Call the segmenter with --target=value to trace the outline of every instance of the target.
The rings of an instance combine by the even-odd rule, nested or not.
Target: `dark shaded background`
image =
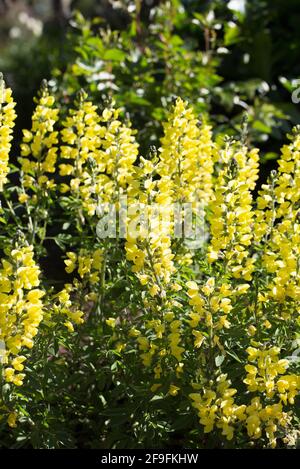
[[[245,111],[255,116],[250,123],[253,132],[252,141],[261,148],[265,163],[272,167],[272,160],[285,139],[285,134],[300,120],[299,105],[292,103],[291,94],[297,85],[297,80],[300,76],[300,3],[296,0],[250,0],[212,1],[173,0],[173,10],[179,13],[170,19],[172,32],[183,40],[185,49],[208,52],[215,71],[220,79],[219,83],[208,88],[207,109],[212,119],[221,130],[227,131],[239,124]],[[67,64],[75,60],[74,43],[65,39],[72,29],[69,24],[73,9],[79,10],[86,18],[102,18],[101,27],[121,32],[130,30],[135,23],[135,43],[138,48],[142,42],[146,46],[152,40],[147,36],[149,28],[156,21],[155,10],[168,2],[157,0],[116,1],[104,0],[0,0],[0,67],[13,90],[18,104],[17,137],[22,127],[29,126],[33,98],[43,78],[51,79],[53,69],[66,70]],[[133,123],[139,128],[145,126],[145,117],[137,112]],[[159,58],[156,64],[157,70],[154,79],[158,84],[162,81]],[[186,83],[193,80],[187,69]],[[185,12],[184,22],[180,12],[183,5]],[[207,74],[213,73],[208,69]]]

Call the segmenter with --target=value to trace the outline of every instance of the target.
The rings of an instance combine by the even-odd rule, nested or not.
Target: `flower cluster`
[[[212,189],[213,157],[213,146],[210,126],[204,124],[200,124],[196,118],[191,107],[179,97],[178,97],[168,120],[164,125],[164,135],[161,140],[160,157],[160,161],[158,167],[158,172],[163,180],[170,181],[169,188],[173,201],[182,203],[195,201],[205,204],[210,200]]]
[[[300,136],[295,128],[295,134],[290,145],[285,145],[282,149],[282,155],[278,162],[278,174],[273,172],[269,184],[264,184],[257,200],[257,227],[256,231],[257,241],[264,243],[264,251],[262,255],[262,263],[269,277],[268,288],[268,297],[281,302],[287,297],[293,300],[299,299],[300,289],[300,273],[299,269],[300,247],[300,210]],[[296,308],[291,306],[290,313]]]
[[[64,127],[61,133],[64,145],[61,146],[61,156],[64,162],[60,164],[60,176],[70,176],[69,184],[63,183],[60,190],[64,193],[70,191],[72,195],[80,200],[80,205],[88,216],[93,216],[100,204],[116,201],[119,193],[126,188],[132,178],[133,164],[137,155],[137,144],[134,139],[133,133],[129,126],[124,125],[118,118],[120,111],[113,108],[105,109],[100,117],[97,111],[97,107],[87,100],[85,94],[81,93],[76,109],[71,109],[64,123]]]
[[[24,368],[23,362],[27,359],[23,354],[25,349],[32,349],[34,342],[34,338],[38,332],[39,325],[43,317],[43,304],[41,299],[44,295],[44,291],[38,288],[40,284],[40,270],[34,260],[33,246],[24,246],[12,250],[6,258],[2,259],[2,266],[0,272],[0,338],[3,342],[5,346],[4,367],[4,374],[5,380],[18,386],[22,385],[25,375],[21,373]]]
[[[36,99],[37,103],[36,107],[32,116],[32,125],[31,130],[23,129],[23,138],[21,146],[21,156],[19,160],[21,167],[21,181],[22,189],[19,195],[19,202],[26,203],[30,196],[30,202],[36,205],[41,203],[41,196],[47,197],[49,190],[53,189],[55,185],[54,180],[49,178],[49,174],[53,174],[56,169],[56,164],[58,148],[58,132],[54,129],[59,117],[59,110],[54,107],[55,103],[55,98],[50,94],[46,83],[44,83],[41,90],[40,96]],[[32,198],[28,193],[30,189],[34,191]]]
[[[231,276],[235,278],[240,278],[247,281],[251,280],[252,273],[254,269],[253,259],[249,254],[249,246],[251,246],[253,235],[251,226],[253,218],[252,199],[252,192],[255,187],[255,182],[258,177],[258,153],[256,149],[250,151],[244,146],[236,149],[234,144],[229,145],[227,144],[224,149],[220,151],[220,166],[214,186],[212,201],[210,205],[211,214],[210,218],[211,226],[211,239],[208,251],[208,261],[213,262],[220,258],[222,259]]]
[[[85,249],[81,249],[78,254],[71,252],[67,252],[67,259],[65,260],[66,270],[67,273],[72,273],[76,269],[81,279],[88,277],[90,283],[95,284],[99,281],[99,277],[101,269],[103,258],[103,253],[102,249],[98,248],[92,253]]]
[[[6,177],[9,170],[8,164],[9,158],[9,153],[11,148],[12,132],[16,115],[14,108],[15,104],[12,97],[12,92],[10,88],[5,87],[5,84],[2,75],[0,75],[0,191],[4,190],[3,189],[3,185],[6,181]]]

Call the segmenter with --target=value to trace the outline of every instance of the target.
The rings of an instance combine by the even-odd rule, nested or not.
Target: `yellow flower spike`
[[[202,288],[203,293],[207,296],[211,295],[214,290],[215,284],[215,279],[214,277],[210,277],[206,282],[205,284]]]
[[[74,327],[71,321],[67,321],[64,323],[65,327],[69,330],[68,331],[72,333],[73,331],[74,333]]]
[[[133,328],[130,329],[129,334],[130,337],[137,337],[142,333],[139,330],[133,327]]]
[[[199,313],[195,312],[191,312],[190,314],[189,312],[189,317],[192,319],[188,321],[188,322],[191,328],[193,328],[197,327],[200,321],[202,316]]]
[[[12,134],[15,123],[16,115],[14,108],[16,103],[13,101],[11,89],[6,87],[3,79],[3,75],[0,73],[0,193],[3,189],[3,186],[7,179],[7,175],[9,171],[9,155],[11,147]]]
[[[114,318],[110,318],[106,320],[106,324],[113,329],[115,328],[116,324],[116,319]]]
[[[227,272],[234,278],[240,278],[246,280],[251,280],[252,273],[254,269],[253,260],[249,255],[248,250],[251,244],[253,236],[251,225],[253,217],[252,202],[252,191],[255,187],[255,183],[258,177],[258,157],[257,150],[249,150],[245,147],[240,147],[235,143],[220,150],[221,153],[222,165],[218,173],[213,189],[212,200],[210,204],[211,215],[210,216],[211,241],[208,250],[208,261],[212,263],[219,258],[225,258],[227,263]]]
[[[30,188],[34,186],[38,194],[42,191],[46,197],[49,191],[55,187],[53,180],[49,180],[49,173],[54,173],[56,169],[56,164],[58,148],[58,133],[55,129],[55,125],[59,118],[59,110],[54,107],[55,101],[54,97],[50,95],[46,84],[43,84],[40,96],[37,99],[37,105],[32,116],[32,126],[30,131],[26,129],[23,130],[23,138],[21,146],[21,155],[19,161],[23,175],[21,180],[25,193],[20,195],[22,203],[26,201],[25,196]],[[39,197],[35,198],[30,198],[31,203],[35,203]]]

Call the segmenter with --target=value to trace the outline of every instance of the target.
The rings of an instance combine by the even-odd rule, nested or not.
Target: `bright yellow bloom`
[[[15,109],[14,111],[15,103],[12,97],[12,92],[10,88],[6,88],[3,78],[2,73],[0,76],[0,193],[3,189],[3,185],[6,181],[6,177],[9,170],[8,165],[9,157],[9,153],[11,148],[12,132],[15,123],[14,123],[16,116]]]
[[[231,277],[243,279],[247,281],[251,280],[254,268],[253,259],[249,254],[249,250],[253,237],[251,225],[253,220],[252,199],[252,191],[255,187],[255,183],[258,177],[258,151],[254,149],[249,151],[245,146],[238,147],[236,144],[228,145],[220,151],[220,167],[214,186],[212,201],[210,205],[211,214],[210,218],[211,240],[208,250],[208,261],[212,263],[219,259],[226,263],[227,271]]]
[[[174,202],[184,203],[189,202],[198,202],[205,205],[210,199],[212,188],[213,158],[212,159],[213,147],[211,129],[208,125],[204,124],[200,126],[191,107],[179,97],[176,102],[169,116],[168,120],[164,125],[164,135],[161,140],[160,159],[158,170],[163,182],[168,183],[169,194]]]
[[[43,85],[40,95],[36,100],[37,105],[32,116],[32,126],[30,131],[26,129],[23,130],[23,138],[21,146],[21,156],[19,159],[23,175],[21,181],[24,191],[20,196],[22,203],[28,200],[28,189],[33,188],[38,195],[36,201],[39,201],[39,195],[40,193],[47,197],[50,190],[55,187],[53,179],[49,179],[49,174],[53,174],[56,170],[58,132],[54,129],[59,117],[59,111],[55,106],[55,98],[50,94],[46,84]],[[35,200],[31,197],[31,204]]]
[[[4,376],[6,380],[18,386],[22,385],[25,375],[21,372],[24,368],[24,362],[27,358],[20,353],[26,348],[32,348],[34,341],[34,337],[37,335],[40,323],[43,317],[43,304],[41,299],[44,295],[43,291],[38,289],[40,281],[39,279],[40,271],[33,258],[33,246],[26,246],[12,250],[7,258],[2,260],[2,267],[0,270],[0,295],[1,299],[0,310],[0,340],[4,342],[6,348],[4,363]]]

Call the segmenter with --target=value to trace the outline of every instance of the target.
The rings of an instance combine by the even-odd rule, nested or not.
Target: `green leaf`
[[[118,62],[125,60],[126,56],[126,54],[122,51],[118,49],[114,48],[115,49],[109,49],[104,52],[103,59],[106,60],[110,60]]]
[[[259,131],[260,132],[270,134],[272,130],[271,128],[264,123],[260,121],[256,120],[257,121],[254,121],[252,125],[254,129]]]

